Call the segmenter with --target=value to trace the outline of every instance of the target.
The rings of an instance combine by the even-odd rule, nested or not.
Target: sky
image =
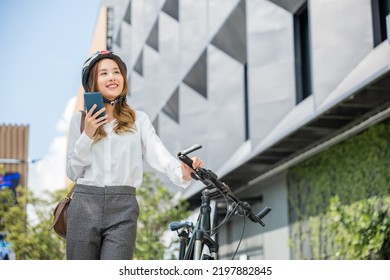
[[[68,0],[64,1],[42,0],[0,0],[0,95],[2,102],[2,107],[0,111],[0,125],[29,125],[29,147],[28,151],[29,161],[36,162],[29,164],[29,173],[28,186],[34,191],[59,189],[65,187],[65,170],[66,136],[69,121],[72,115],[76,96],[81,83],[80,76],[82,64],[88,57],[100,5],[100,0]]]

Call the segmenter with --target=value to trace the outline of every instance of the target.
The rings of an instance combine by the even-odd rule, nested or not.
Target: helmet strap
[[[104,97],[103,98],[103,102],[111,105],[112,106],[113,106],[122,101],[125,101],[123,102],[127,101],[127,97],[121,96],[119,97],[114,100],[110,100]]]

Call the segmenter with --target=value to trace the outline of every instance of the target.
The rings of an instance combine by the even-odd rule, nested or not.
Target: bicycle
[[[218,259],[219,244],[212,238],[219,230],[226,221],[234,214],[249,218],[252,222],[257,223],[264,227],[265,225],[261,220],[273,209],[266,207],[256,215],[253,212],[249,203],[239,200],[230,189],[228,185],[218,179],[218,176],[211,170],[203,168],[197,168],[192,175],[193,179],[201,181],[206,187],[202,192],[200,211],[195,225],[190,221],[180,222],[175,221],[169,224],[171,231],[177,231],[179,239],[179,260],[214,260]],[[219,196],[222,195],[226,202],[227,208],[229,208],[229,199],[231,203],[230,207],[221,223],[215,227],[211,228],[210,216],[211,210],[210,203],[211,199]],[[178,159],[192,168],[192,160],[186,155],[201,148],[201,144],[196,144],[177,154]],[[235,257],[241,242],[240,240],[232,259]],[[202,253],[206,245],[210,254]],[[244,230],[245,228],[245,218],[244,220]]]

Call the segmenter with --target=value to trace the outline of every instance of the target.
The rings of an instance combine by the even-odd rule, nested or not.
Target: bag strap
[[[83,132],[85,127],[85,123],[86,111],[82,110],[80,110],[81,114],[82,114],[81,116],[80,129],[80,133],[82,133]]]
[[[81,114],[80,131],[80,133],[83,133],[85,126],[85,122],[86,112],[84,110],[80,110]],[[75,184],[70,190],[67,195],[66,198],[71,199],[72,197],[75,186]]]
[[[73,195],[74,189],[76,185],[75,183],[72,188],[70,190],[66,196],[66,198],[71,199]]]

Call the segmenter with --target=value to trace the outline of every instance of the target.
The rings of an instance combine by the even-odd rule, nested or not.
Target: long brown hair
[[[120,134],[127,132],[134,132],[136,128],[135,129],[135,125],[136,115],[135,110],[130,107],[124,99],[122,101],[114,105],[115,107],[113,112],[114,114],[114,118],[118,121],[114,129],[115,133]],[[97,80],[98,68],[101,61],[98,61],[92,68],[90,72],[89,87],[92,91],[98,91]],[[121,63],[112,58],[107,58],[115,61],[119,68],[124,81],[124,84],[122,92],[118,97],[126,97],[128,92],[128,88],[127,75],[126,70]],[[107,136],[107,135],[102,125],[96,131],[94,135],[94,143],[102,139]]]

